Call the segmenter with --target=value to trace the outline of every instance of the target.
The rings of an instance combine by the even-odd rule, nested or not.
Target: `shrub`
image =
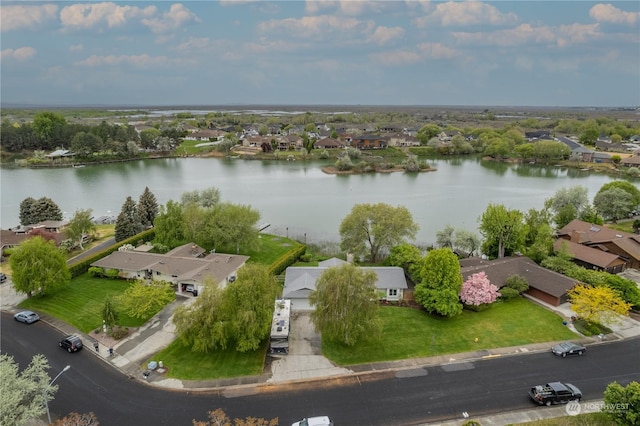
[[[105,276],[105,272],[104,268],[100,267],[90,267],[88,271],[89,275],[92,277],[103,277]]]
[[[105,271],[105,277],[114,279],[119,277],[119,271],[116,269],[109,269]]]
[[[114,339],[119,340],[125,337],[129,334],[129,329],[126,327],[114,327],[109,330],[107,334]]]
[[[601,334],[608,334],[613,331],[607,327],[597,323],[593,322],[589,322],[579,318],[573,322],[574,325],[577,331],[586,336],[593,336]]]
[[[329,152],[325,149],[324,149],[320,152],[319,157],[321,159],[329,159],[330,157]]]
[[[518,290],[508,287],[505,286],[500,289],[500,299],[505,301],[513,299],[519,296],[520,294]]]
[[[519,293],[523,293],[529,289],[529,285],[526,278],[516,274],[507,278],[505,281],[504,287],[515,290]]]

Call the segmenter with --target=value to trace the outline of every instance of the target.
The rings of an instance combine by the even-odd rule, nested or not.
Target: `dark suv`
[[[78,351],[78,350],[82,349],[83,345],[82,340],[78,336],[70,335],[59,341],[59,346],[67,350],[69,353]]]

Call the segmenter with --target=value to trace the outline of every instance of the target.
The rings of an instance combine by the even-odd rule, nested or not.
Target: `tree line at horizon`
[[[1,123],[0,144],[6,153],[31,153],[28,162],[35,163],[47,162],[46,151],[64,148],[72,151],[80,162],[118,158],[137,158],[149,152],[175,153],[186,133],[184,124],[189,123],[198,127],[221,126],[228,130],[223,142],[212,149],[228,153],[231,147],[239,142],[238,136],[246,126],[255,126],[262,135],[267,135],[273,126],[284,132],[292,128],[295,122],[305,127],[301,133],[307,153],[311,153],[316,138],[309,138],[319,120],[333,128],[332,137],[338,137],[335,128],[343,124],[364,122],[376,124],[374,133],[380,133],[380,127],[399,116],[418,126],[417,138],[422,146],[409,148],[414,155],[465,155],[480,154],[498,159],[515,158],[526,160],[552,161],[568,159],[571,151],[565,144],[551,140],[530,142],[525,139],[525,131],[529,129],[546,129],[554,133],[578,135],[580,142],[588,146],[594,146],[598,137],[605,136],[618,143],[640,133],[640,125],[631,121],[621,122],[608,117],[600,117],[585,119],[563,119],[541,120],[532,118],[503,123],[499,126],[485,126],[480,125],[461,127],[440,121],[435,123],[426,119],[421,121],[405,114],[344,114],[324,115],[306,114],[290,117],[262,117],[250,114],[243,116],[221,113],[211,113],[200,119],[193,117],[153,123],[153,126],[138,132],[130,124],[111,124],[104,120],[98,125],[71,123],[62,114],[46,111],[35,114],[32,122],[12,122],[6,119]],[[343,156],[336,166],[348,168],[355,155]],[[442,143],[437,136],[443,132],[454,135],[448,143]],[[612,159],[616,164],[622,159],[615,154]],[[414,164],[409,164],[413,171],[420,169]],[[486,120],[492,119],[489,113]]]

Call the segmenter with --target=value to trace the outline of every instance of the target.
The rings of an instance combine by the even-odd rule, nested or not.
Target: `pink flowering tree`
[[[463,283],[460,293],[460,298],[465,305],[474,306],[479,306],[485,304],[492,304],[500,295],[499,290],[495,285],[491,284],[484,271],[472,275]]]

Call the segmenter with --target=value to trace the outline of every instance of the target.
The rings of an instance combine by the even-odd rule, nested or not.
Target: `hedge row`
[[[131,244],[135,246],[138,241],[152,241],[155,236],[155,230],[153,227],[127,239],[117,242],[101,251],[97,252],[91,256],[69,264],[68,268],[71,274],[72,278],[74,278],[88,271],[90,264],[110,254],[115,251],[121,246],[127,244]]]
[[[287,267],[295,263],[300,256],[306,252],[306,245],[302,244],[298,246],[291,249],[291,250],[284,254],[269,266],[269,272],[274,275],[278,275],[282,273]]]

